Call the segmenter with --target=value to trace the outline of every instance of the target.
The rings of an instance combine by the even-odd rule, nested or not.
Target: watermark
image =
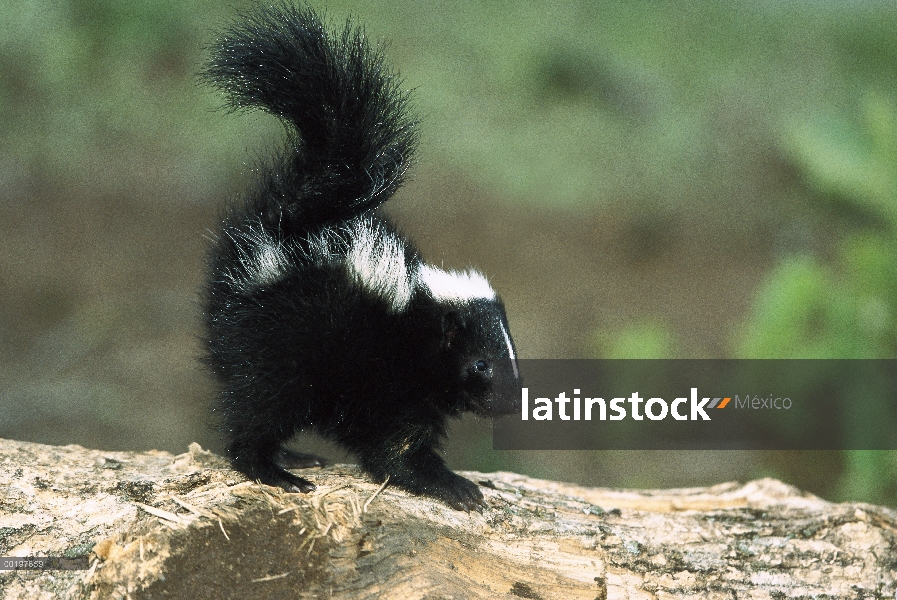
[[[732,397],[699,397],[697,388],[691,388],[690,397],[679,397],[669,402],[659,397],[645,398],[636,391],[627,398],[620,397],[607,400],[600,397],[580,397],[581,389],[573,389],[573,397],[568,397],[563,390],[553,400],[548,398],[535,398],[533,402],[532,415],[533,420],[554,420],[555,413],[558,419],[565,421],[592,420],[594,413],[597,420],[608,420],[617,421],[629,418],[639,421],[646,418],[657,421],[670,417],[676,420],[712,420],[705,410],[725,409],[733,399]],[[737,394],[731,407],[741,409],[791,409],[794,403],[790,398],[772,397],[762,398],[748,394],[741,398]],[[521,391],[521,420],[526,421],[530,419],[529,387],[523,387]],[[627,413],[626,403],[630,405]],[[553,404],[557,405],[556,413]],[[572,410],[567,406],[572,404]]]
[[[41,556],[31,556],[29,557],[0,557],[0,571],[11,570],[85,570],[89,568],[89,557],[85,556],[70,558],[65,557]]]
[[[504,415],[493,420],[493,440],[495,449],[695,449],[807,450],[812,449],[897,449],[897,394],[897,360],[521,360],[519,365],[523,385],[496,412]]]

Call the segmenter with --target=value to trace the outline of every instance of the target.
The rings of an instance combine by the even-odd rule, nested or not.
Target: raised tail
[[[328,32],[320,17],[308,7],[295,7],[284,3],[271,6],[258,5],[244,14],[223,33],[202,76],[225,92],[232,110],[259,108],[279,117],[288,129],[288,146],[250,197],[250,207],[267,226],[278,227],[283,235],[303,231],[318,224],[347,219],[385,203],[403,182],[417,142],[416,124],[408,115],[408,94],[399,90],[400,80],[385,67],[381,50],[372,48],[362,32],[347,21],[341,31]]]

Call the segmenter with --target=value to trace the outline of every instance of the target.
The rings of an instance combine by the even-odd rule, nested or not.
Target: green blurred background
[[[893,1],[715,1],[681,3],[508,1],[321,2],[335,24],[353,13],[374,40],[388,40],[388,58],[414,92],[423,138],[414,177],[388,208],[430,261],[454,268],[478,265],[504,297],[518,348],[523,357],[888,357],[897,355],[897,7]],[[243,2],[147,0],[0,0],[0,437],[103,448],[184,450],[191,440],[220,451],[206,411],[214,387],[197,362],[205,238],[224,205],[251,179],[255,159],[277,145],[282,132],[272,117],[218,111],[224,100],[194,77],[216,32]],[[686,486],[772,475],[831,499],[897,504],[897,452],[493,452],[489,423],[467,418],[455,426],[446,451],[455,468],[515,470],[533,475],[602,486]],[[314,448],[339,460],[344,455],[313,440]]]

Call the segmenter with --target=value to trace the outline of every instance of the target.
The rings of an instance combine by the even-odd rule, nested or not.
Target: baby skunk
[[[382,52],[370,47],[362,32],[349,24],[332,34],[310,8],[283,4],[271,7],[256,6],[227,29],[202,76],[227,94],[232,110],[259,108],[279,117],[287,129],[287,147],[265,165],[247,196],[226,214],[213,248],[205,304],[207,359],[222,387],[217,404],[232,466],[250,478],[294,492],[312,491],[314,484],[283,469],[323,464],[319,458],[281,448],[299,430],[313,430],[356,454],[363,468],[375,479],[442,500],[453,508],[469,510],[485,504],[477,485],[451,472],[437,453],[449,418],[467,411],[490,417],[498,400],[519,393],[517,364],[502,302],[479,272],[448,272],[427,264],[378,209],[402,184],[416,144],[416,123],[407,116],[408,95],[399,90],[400,81],[384,67]]]

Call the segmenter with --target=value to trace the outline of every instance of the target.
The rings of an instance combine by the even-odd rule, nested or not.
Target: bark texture
[[[178,457],[164,452],[113,452],[0,440],[0,556],[87,556],[88,570],[0,571],[1,598],[420,598],[599,599],[622,598],[894,598],[897,584],[897,511],[865,504],[833,504],[772,479],[688,489],[656,490],[616,490],[580,487],[508,473],[464,473],[482,486],[489,506],[482,514],[457,512],[435,502],[370,482],[355,466],[341,465],[305,472],[319,487],[313,494],[292,494],[246,481],[220,458],[195,445]]]

